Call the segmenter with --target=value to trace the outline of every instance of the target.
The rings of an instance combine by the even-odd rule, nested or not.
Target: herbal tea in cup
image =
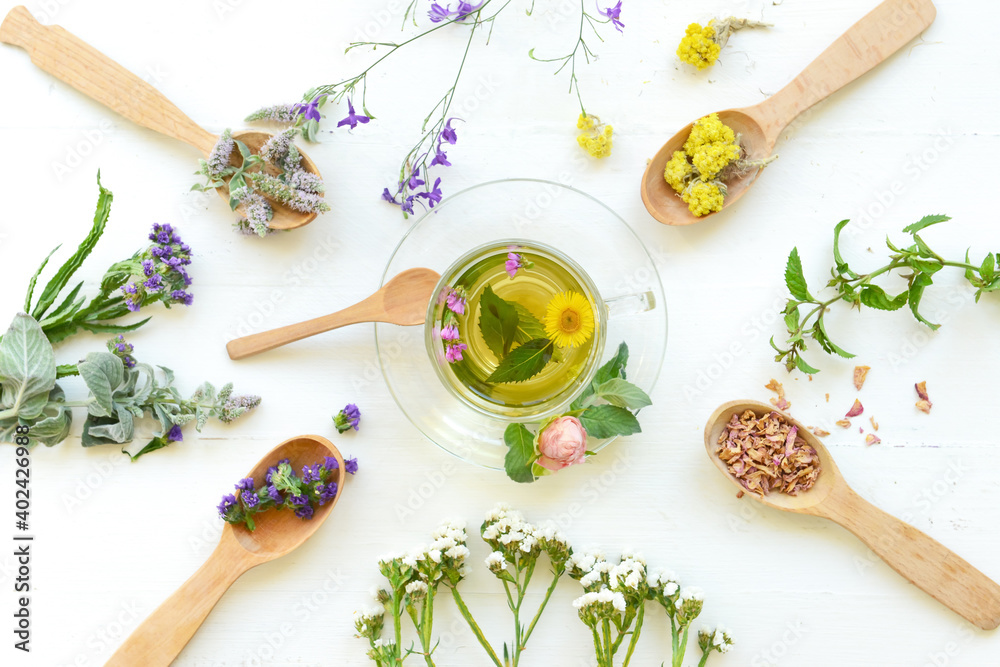
[[[535,242],[515,240],[495,242],[478,248],[463,256],[444,273],[429,307],[426,332],[428,350],[442,382],[464,402],[488,414],[513,419],[530,417],[550,412],[568,402],[591,381],[604,346],[606,308],[590,278],[577,264],[554,248]]]

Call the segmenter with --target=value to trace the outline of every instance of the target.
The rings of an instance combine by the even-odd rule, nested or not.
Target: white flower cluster
[[[498,551],[494,551],[485,559],[485,563],[488,569],[495,574],[498,574],[506,569],[509,564],[506,560],[503,553]]]
[[[734,643],[731,632],[722,625],[718,625],[714,630],[709,626],[705,625],[699,632],[699,646],[702,648],[703,652],[716,651],[720,653],[726,653],[730,650]]]
[[[510,561],[521,554],[527,555],[537,555],[540,551],[539,539],[536,533],[537,529],[531,524],[525,521],[522,514],[501,503],[488,513],[482,529],[482,537],[495,551],[499,551]]]
[[[381,632],[384,620],[384,607],[380,606],[371,606],[359,611],[354,611],[354,625],[360,637],[371,638],[377,637]]]
[[[613,592],[606,588],[604,588],[599,591],[586,593],[580,597],[573,601],[573,606],[582,612],[590,608],[599,607],[609,607],[615,611],[620,612],[624,612],[627,607],[624,596],[618,592]],[[594,609],[595,613],[600,617],[606,617],[601,612],[606,610],[600,609]]]
[[[683,627],[688,626],[701,612],[704,602],[704,595],[702,589],[692,586],[681,588],[679,595],[674,602],[674,606],[676,611],[675,616],[679,624]]]
[[[416,580],[409,583],[405,586],[405,593],[414,599],[421,599],[427,595],[428,591],[428,587],[427,583],[421,580]]]

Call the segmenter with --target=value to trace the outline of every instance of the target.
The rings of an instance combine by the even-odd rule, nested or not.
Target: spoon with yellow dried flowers
[[[264,236],[269,230],[287,230],[301,227],[315,219],[318,212],[329,208],[322,198],[322,187],[317,167],[309,157],[299,151],[295,152],[294,169],[278,168],[255,154],[273,152],[277,141],[287,154],[290,137],[252,130],[217,136],[200,127],[149,84],[59,26],[42,26],[23,5],[11,9],[0,25],[0,42],[19,46],[27,51],[35,65],[86,95],[139,125],[184,142],[201,151],[208,160],[201,169],[216,182],[212,185],[233,208],[245,216],[242,227]],[[241,169],[244,148],[261,167]],[[223,187],[231,176],[241,186]],[[282,155],[284,167],[288,166],[287,155]],[[233,151],[234,145],[241,147],[239,153]],[[245,183],[251,181],[252,189]]]
[[[754,183],[761,170],[770,160],[777,139],[788,124],[806,110],[879,64],[926,29],[934,21],[936,10],[931,0],[885,0],[842,35],[790,83],[772,96],[753,106],[722,111],[689,124],[668,140],[648,164],[641,182],[641,197],[649,213],[662,224],[690,225],[732,204]]]
[[[354,471],[328,439],[313,435],[303,435],[286,440],[264,456],[247,476],[238,483],[239,497],[225,497],[219,510],[226,522],[218,546],[203,566],[149,616],[116,651],[104,667],[164,667],[170,665],[199,628],[226,590],[247,570],[290,553],[315,533],[330,514],[344,487],[345,473]],[[250,508],[269,501],[271,511],[258,513],[254,523],[229,522],[228,514],[223,513],[231,503]],[[293,475],[292,470],[304,470],[303,478],[290,481],[300,498],[274,477],[280,474],[287,482]],[[256,492],[254,479],[268,481]],[[268,500],[269,493],[277,495],[277,503]]]
[[[705,429],[705,445],[712,462],[741,492],[772,508],[830,519],[853,533],[887,564],[909,581],[970,622],[986,631],[1000,627],[1000,586],[963,559],[921,531],[875,507],[855,493],[847,484],[830,454],[816,436],[796,420],[764,403],[749,401],[732,401],[722,405],[710,416]]]

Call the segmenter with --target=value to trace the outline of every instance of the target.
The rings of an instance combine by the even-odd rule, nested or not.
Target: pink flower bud
[[[538,448],[541,455],[537,462],[543,467],[551,471],[557,471],[568,466],[583,463],[586,457],[586,449],[587,433],[580,421],[576,417],[568,416],[562,416],[550,422],[538,436]]]

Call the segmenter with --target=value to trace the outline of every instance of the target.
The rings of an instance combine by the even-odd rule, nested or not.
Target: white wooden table
[[[173,223],[195,251],[193,308],[155,309],[153,322],[131,338],[141,359],[175,368],[184,393],[206,379],[265,396],[258,412],[227,428],[216,424],[132,465],[113,448],[80,448],[81,413],[66,443],[33,452],[33,653],[12,650],[12,581],[13,447],[0,448],[2,665],[101,665],[126,635],[204,561],[218,537],[217,498],[267,450],[290,434],[323,433],[362,464],[327,526],[296,554],[248,573],[225,596],[178,661],[178,665],[365,665],[365,644],[352,636],[351,612],[367,603],[378,554],[420,543],[440,520],[458,514],[475,527],[493,503],[506,499],[537,521],[554,517],[577,546],[633,547],[707,592],[703,620],[731,626],[739,644],[717,665],[999,665],[1000,637],[975,630],[879,562],[850,533],[817,519],[781,514],[737,498],[703,454],[702,427],[711,410],[726,399],[769,396],[762,386],[773,376],[785,383],[794,414],[807,423],[830,424],[853,403],[852,363],[812,354],[824,371],[811,381],[774,363],[767,339],[782,334],[783,262],[795,244],[814,287],[828,277],[833,224],[847,217],[858,223],[844,250],[862,267],[882,258],[885,238],[929,212],[956,218],[925,237],[943,255],[1000,251],[991,181],[1000,142],[991,111],[1000,102],[998,50],[988,28],[1000,21],[1000,5],[982,0],[941,2],[936,23],[915,43],[823,104],[785,134],[762,182],[730,211],[690,228],[665,228],[646,215],[637,188],[647,158],[684,122],[715,109],[752,104],[778,89],[875,4],[874,0],[803,2],[625,0],[625,33],[593,44],[602,58],[580,72],[587,108],[615,126],[614,155],[602,162],[582,160],[575,139],[576,104],[549,66],[528,60],[528,48],[557,55],[575,39],[575,4],[541,1],[532,19],[514,7],[499,19],[490,45],[476,44],[457,100],[464,120],[443,183],[447,193],[486,180],[518,176],[567,179],[617,210],[646,242],[662,274],[671,318],[667,358],[641,433],[615,444],[594,461],[528,487],[458,461],[421,438],[397,408],[380,378],[371,326],[354,326],[239,363],[229,361],[223,346],[232,336],[331,312],[370,293],[407,222],[377,197],[389,185],[424,113],[450,82],[463,35],[450,29],[372,74],[368,105],[379,118],[353,132],[337,131],[309,150],[327,178],[333,210],[302,230],[261,241],[230,232],[231,216],[220,199],[189,192],[197,157],[191,149],[126,122],[34,67],[20,49],[0,47],[2,186],[6,205],[0,228],[0,319],[5,327],[21,304],[29,275],[55,243],[74,248],[90,226],[97,169],[116,196],[108,231],[81,273],[93,284],[108,265],[140,248],[152,222]],[[1000,578],[996,415],[1000,302],[994,295],[974,306],[960,275],[942,275],[924,300],[941,331],[930,333],[906,313],[833,312],[829,332],[872,370],[860,398],[881,425],[882,445],[867,448],[857,432],[837,430],[826,440],[846,477],[863,496],[943,542],[994,579]],[[294,100],[311,85],[338,80],[369,63],[370,51],[343,52],[349,40],[398,38],[402,1],[303,3],[293,11],[260,1],[171,2],[32,0],[29,7],[44,23],[59,23],[155,85],[205,128],[241,127],[241,118],[260,105]],[[523,665],[587,665],[593,658],[590,637],[570,606],[579,586],[567,579],[556,592]],[[673,52],[687,22],[728,14],[761,17],[776,27],[736,34],[720,65],[700,75],[679,64]],[[510,624],[498,583],[480,564],[487,548],[472,539],[474,573],[463,586],[479,620],[498,645]],[[441,600],[439,666],[487,664],[450,603]],[[669,655],[665,617],[651,614],[635,665],[657,665]],[[362,431],[337,437],[329,417],[348,401],[363,412]],[[104,345],[104,337],[83,335],[57,348],[57,359],[68,362]],[[930,416],[917,412],[912,384],[925,379],[935,405]],[[83,393],[81,381],[63,381],[71,397]]]

